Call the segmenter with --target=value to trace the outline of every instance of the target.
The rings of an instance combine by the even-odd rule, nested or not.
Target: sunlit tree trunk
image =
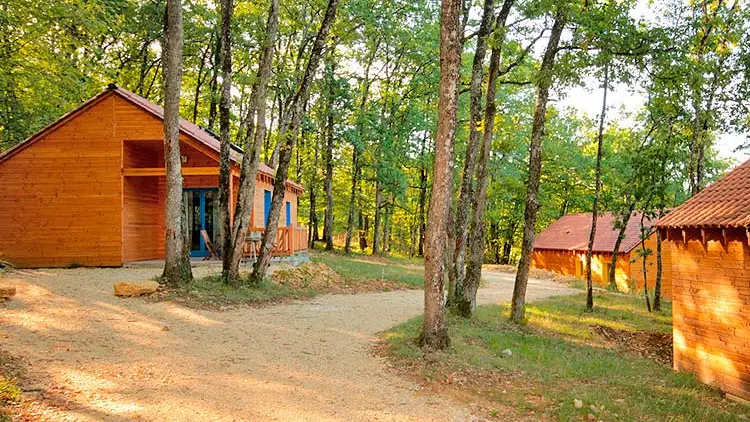
[[[294,148],[296,144],[297,131],[302,121],[303,107],[309,96],[314,77],[323,55],[325,44],[328,38],[336,13],[339,0],[329,0],[321,26],[315,38],[308,62],[298,89],[291,102],[284,124],[280,126],[280,146],[279,163],[275,176],[273,193],[268,221],[261,242],[259,254],[253,269],[252,279],[258,282],[264,279],[272,257],[272,252],[276,239],[277,230],[286,188],[286,180]]]
[[[221,0],[221,24],[220,29],[221,45],[222,81],[219,108],[220,141],[219,202],[219,219],[220,223],[223,277],[228,280],[231,253],[227,253],[231,247],[231,227],[230,206],[231,196],[230,187],[231,173],[230,150],[230,116],[232,79],[231,30],[231,22],[233,11],[233,0]]]
[[[231,246],[226,252],[230,264],[227,279],[234,285],[238,285],[240,281],[239,269],[244,250],[245,239],[251,224],[252,209],[257,183],[257,175],[260,163],[261,148],[265,138],[266,126],[265,120],[267,93],[267,88],[270,81],[275,42],[278,26],[279,0],[271,0],[266,26],[266,31],[257,80],[252,89],[249,116],[247,124],[244,155],[241,167],[240,182],[232,230]]]
[[[442,0],[440,26],[440,78],[438,112],[438,125],[435,146],[432,193],[428,215],[428,224],[425,240],[425,280],[424,321],[420,342],[423,347],[434,349],[446,349],[450,343],[445,320],[445,311],[443,302],[445,242],[451,202],[453,181],[454,142],[457,125],[458,85],[461,53],[461,40],[462,36],[459,23],[461,0]]]
[[[541,156],[542,141],[546,116],[546,109],[549,98],[549,91],[552,84],[554,65],[559,43],[566,21],[566,15],[562,7],[558,7],[555,19],[541,64],[529,151],[529,172],[524,217],[524,225],[521,255],[515,280],[511,311],[511,320],[519,324],[523,322],[525,317],[525,298],[536,227],[536,220],[539,204],[538,195],[542,161]]]
[[[471,195],[473,212],[471,223],[471,232],[468,238],[468,255],[463,291],[456,290],[454,306],[456,313],[464,317],[470,317],[475,310],[477,292],[481,278],[482,265],[484,261],[485,239],[485,215],[489,182],[489,160],[491,151],[496,111],[496,89],[502,50],[502,40],[492,48],[487,86],[487,95],[483,118],[485,122],[482,135],[482,140],[479,159],[476,170],[477,190]],[[497,19],[495,26],[497,30],[503,30],[514,0],[505,0]]]
[[[485,0],[481,21],[477,34],[477,39],[473,61],[470,83],[470,109],[469,136],[467,144],[459,195],[455,211],[455,243],[452,260],[449,264],[449,276],[453,289],[453,294],[450,300],[452,310],[456,313],[464,313],[457,309],[467,304],[470,300],[464,289],[465,266],[467,247],[470,212],[470,205],[473,201],[475,170],[477,157],[480,147],[480,140],[482,136],[480,125],[483,117],[482,96],[482,84],[484,73],[484,64],[487,48],[487,36],[491,33],[494,11],[494,0]]]
[[[186,219],[184,214],[183,191],[179,134],[179,124],[180,88],[182,77],[182,61],[183,39],[182,8],[181,0],[168,0],[166,13],[163,56],[164,68],[163,76],[164,80],[164,151],[166,174],[165,225],[165,265],[162,277],[165,282],[172,285],[192,281],[192,274],[186,237]]]
[[[586,262],[587,297],[586,306],[586,310],[593,311],[593,290],[592,263],[593,249],[597,227],[599,200],[601,189],[601,165],[603,150],[604,125],[606,114],[609,73],[608,65],[604,66],[603,91],[603,97],[598,131],[596,164],[595,169],[595,187],[592,210],[592,223],[587,247]]]

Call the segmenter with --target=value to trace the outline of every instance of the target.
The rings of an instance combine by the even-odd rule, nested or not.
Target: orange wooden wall
[[[746,230],[742,229],[726,229],[726,243],[720,229],[705,229],[705,238],[698,229],[686,230],[684,239],[681,229],[669,229],[667,234],[672,258],[674,363],[674,370],[694,372],[698,379],[731,394],[750,400],[750,252]]]
[[[573,251],[540,249],[534,251],[532,255],[532,266],[568,276],[577,277],[585,279],[585,251]],[[642,292],[643,287],[642,261],[636,251],[640,250],[640,246],[627,254],[619,254],[618,258],[615,278],[619,290],[628,292],[634,287]],[[612,254],[608,253],[594,253],[592,259],[592,280],[596,283],[603,286],[607,285],[607,267],[611,264]],[[662,296],[667,299],[671,298],[672,291],[671,282],[671,257],[668,251],[669,243],[662,241],[662,264]],[[654,288],[656,277],[656,236],[654,232],[646,241],[646,248],[652,250],[653,254],[647,258],[647,277],[650,290]]]
[[[58,128],[46,134],[43,139],[26,147],[0,164],[0,257],[22,267],[83,265],[96,266],[116,266],[122,263],[121,160],[121,141],[113,132],[115,97],[109,96]]]
[[[22,267],[85,265],[90,266],[117,266],[129,261],[162,258],[164,251],[164,201],[165,185],[163,176],[122,176],[121,168],[163,168],[163,127],[160,120],[113,93],[107,96],[45,133],[35,142],[23,148],[0,164],[0,253],[0,257]],[[184,167],[218,167],[217,154],[208,147],[181,135],[181,153],[189,158]],[[263,189],[271,185],[259,174],[254,215],[256,226],[263,226]],[[184,187],[218,187],[218,176],[184,176]],[[288,187],[285,199],[292,203],[292,223],[297,224],[296,194]],[[239,184],[239,177],[233,177],[233,197]],[[283,209],[280,225],[286,223]]]

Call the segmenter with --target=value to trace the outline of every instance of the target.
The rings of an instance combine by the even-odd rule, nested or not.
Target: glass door
[[[210,240],[216,244],[220,228],[218,222],[218,189],[191,189],[184,189],[183,197],[185,205],[188,231],[187,236],[190,243],[190,256],[200,257],[208,255],[208,249],[201,234],[202,229],[206,231]]]

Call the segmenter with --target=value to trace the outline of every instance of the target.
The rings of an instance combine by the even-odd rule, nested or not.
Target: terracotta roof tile
[[[583,251],[587,250],[591,226],[591,213],[566,214],[548,227],[535,238],[534,249],[570,250]],[[619,232],[614,228],[614,216],[610,213],[606,213],[599,216],[597,220],[597,228],[593,250],[597,252],[612,252]],[[627,253],[634,249],[640,243],[640,226],[641,212],[634,212],[628,222],[624,238],[620,247],[621,253]],[[645,219],[644,224],[649,228],[653,225],[653,220]]]
[[[750,159],[723,177],[700,192],[662,218],[657,223],[657,227],[667,228],[690,227],[750,227]]]

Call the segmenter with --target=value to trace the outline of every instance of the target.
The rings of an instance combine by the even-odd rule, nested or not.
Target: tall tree
[[[423,347],[441,350],[449,346],[450,342],[445,321],[445,312],[443,299],[445,242],[450,211],[453,180],[454,142],[457,125],[458,85],[461,54],[461,37],[459,17],[461,12],[462,0],[442,0],[440,16],[440,77],[438,111],[438,124],[435,145],[432,192],[428,214],[428,225],[425,237],[425,276],[424,323],[420,339]]]
[[[560,40],[567,18],[565,5],[558,5],[554,22],[541,64],[537,85],[537,95],[532,127],[531,140],[529,148],[529,168],[524,217],[524,226],[521,255],[515,280],[511,311],[511,320],[519,324],[523,322],[525,317],[525,298],[532,252],[536,232],[536,221],[539,204],[538,196],[540,175],[542,164],[541,152],[549,93],[554,77],[554,66]]]
[[[334,105],[336,92],[334,84],[335,84],[335,66],[330,62],[326,68],[327,100],[326,136],[325,163],[325,182],[326,206],[324,224],[325,224],[324,237],[326,251],[333,251],[333,229],[334,225],[333,204],[333,181],[334,159],[333,155],[334,145]]]
[[[293,152],[297,139],[297,133],[303,117],[303,108],[309,96],[314,76],[320,63],[329,34],[335,18],[339,0],[329,0],[321,25],[315,38],[308,62],[298,88],[289,106],[283,122],[280,126],[280,145],[279,162],[275,177],[270,210],[257,259],[253,267],[252,279],[258,282],[264,279],[271,260],[271,253],[277,237],[278,224],[286,188],[286,180]]]
[[[221,11],[220,35],[221,41],[221,70],[222,78],[219,108],[220,142],[219,187],[219,215],[222,251],[222,272],[224,280],[228,280],[231,264],[231,253],[227,253],[231,247],[231,229],[232,225],[230,205],[231,197],[231,163],[230,152],[231,148],[230,131],[230,118],[232,75],[232,52],[231,25],[233,10],[233,0],[222,0],[220,5]]]
[[[477,189],[472,196],[472,204],[473,212],[469,240],[465,279],[462,292],[456,295],[454,307],[460,316],[468,317],[472,315],[476,306],[476,296],[481,278],[481,269],[484,261],[485,239],[484,227],[489,181],[489,161],[491,153],[494,125],[497,107],[496,100],[497,81],[500,73],[500,63],[506,22],[515,0],[505,0],[496,19],[488,76],[485,106],[483,118],[485,123],[483,128],[481,148],[476,170]]]
[[[494,18],[494,0],[485,0],[480,25],[476,35],[477,37],[476,46],[472,64],[470,83],[470,107],[469,138],[467,143],[459,196],[455,211],[455,249],[449,267],[449,281],[454,287],[448,290],[453,292],[453,297],[448,299],[452,309],[457,309],[453,304],[458,301],[465,301],[464,283],[465,267],[471,199],[473,194],[474,174],[481,136],[480,127],[483,115],[482,98],[482,84],[484,73],[484,65],[487,48],[487,38],[491,31]]]
[[[244,250],[245,238],[250,226],[250,221],[255,193],[262,144],[265,138],[266,126],[266,111],[267,89],[271,76],[271,71],[279,22],[279,0],[271,0],[269,8],[266,26],[265,37],[262,47],[261,60],[256,81],[252,87],[250,109],[247,114],[244,154],[241,166],[240,183],[235,209],[235,215],[232,228],[231,246],[224,252],[229,262],[227,278],[230,283],[236,285],[240,282],[239,267]]]
[[[599,209],[600,192],[602,188],[601,173],[601,167],[603,150],[604,128],[607,106],[607,98],[609,79],[609,68],[606,63],[604,66],[603,87],[603,94],[601,112],[599,118],[599,123],[597,141],[597,150],[595,172],[595,188],[592,209],[592,223],[587,247],[586,260],[587,301],[586,308],[589,312],[593,310],[593,290],[592,267],[593,248],[596,234]]]
[[[165,17],[163,61],[164,65],[164,121],[164,151],[166,174],[165,229],[165,265],[162,277],[167,284],[178,284],[192,281],[192,273],[190,265],[188,243],[186,237],[187,226],[184,211],[182,176],[179,134],[179,125],[180,87],[182,76],[183,27],[181,0],[168,0]]]

